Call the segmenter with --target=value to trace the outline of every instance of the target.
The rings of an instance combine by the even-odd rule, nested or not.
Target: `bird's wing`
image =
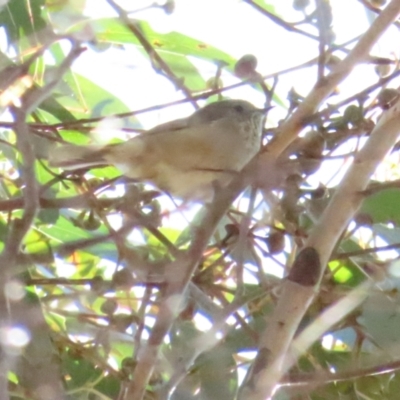
[[[183,119],[179,119],[171,121],[158,125],[144,133],[144,135],[148,135],[161,133],[180,130],[188,127],[188,119],[186,118],[181,118]]]
[[[235,142],[236,138],[229,134],[230,125],[222,127],[218,120],[210,124],[205,124],[192,127],[153,133],[138,136],[122,144],[110,146],[106,158],[109,162],[118,166],[127,174],[130,170],[137,171],[139,167],[141,172],[135,172],[128,176],[139,175],[151,179],[156,170],[166,165],[177,170],[214,169],[230,169],[238,146]],[[216,132],[220,129],[227,129],[226,135],[217,135]]]
[[[73,170],[75,169],[92,167],[96,166],[105,165],[105,161],[102,150],[103,146],[94,145],[84,146],[79,146],[71,144],[67,144],[51,148],[49,152],[49,165],[53,167],[60,167]]]

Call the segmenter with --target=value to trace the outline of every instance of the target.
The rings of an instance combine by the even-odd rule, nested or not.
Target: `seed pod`
[[[125,288],[129,288],[133,286],[135,282],[131,272],[126,268],[117,271],[113,274],[112,281],[113,285],[118,288],[124,287]]]
[[[353,104],[352,104],[345,109],[343,117],[343,121],[347,123],[349,123],[357,127],[359,123],[364,120],[362,110],[357,106]]]
[[[206,85],[207,89],[217,89],[223,87],[223,83],[222,79],[214,77],[210,77],[206,82]]]
[[[98,229],[101,225],[101,222],[94,214],[92,210],[89,214],[88,219],[83,221],[82,222],[82,227],[87,230],[89,231],[93,231]]]
[[[329,71],[330,71],[338,64],[342,61],[338,56],[334,55],[330,55],[327,61],[326,62],[326,66]]]
[[[275,231],[267,236],[265,239],[265,242],[267,246],[269,253],[272,255],[281,253],[284,249],[285,243],[285,235],[283,232],[279,231]]]
[[[95,276],[90,282],[90,286],[91,290],[97,293],[100,293],[107,289],[109,285],[104,281],[102,277],[98,275],[99,276]]]
[[[316,131],[309,131],[306,135],[302,141],[300,152],[302,156],[309,158],[318,159],[322,158],[322,154],[325,149],[326,144],[326,140],[320,132]]]
[[[116,301],[113,299],[106,299],[101,306],[100,309],[102,313],[109,315],[113,314],[116,310],[118,306]]]

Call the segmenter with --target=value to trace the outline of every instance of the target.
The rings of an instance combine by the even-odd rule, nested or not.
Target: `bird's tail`
[[[87,146],[65,145],[55,147],[50,151],[49,158],[49,165],[53,167],[60,167],[64,169],[71,170],[106,165],[107,162],[104,157],[106,153],[106,146],[91,145]]]

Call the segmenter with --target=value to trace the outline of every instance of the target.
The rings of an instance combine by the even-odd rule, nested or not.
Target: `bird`
[[[49,165],[67,170],[76,170],[109,165],[114,165],[128,178],[151,183],[171,196],[185,200],[210,201],[213,197],[215,188],[226,186],[260,150],[266,109],[259,109],[249,102],[244,100],[227,99],[211,103],[197,110],[188,117],[161,124],[138,136],[118,144],[80,146],[71,144],[66,144],[56,147],[50,152]]]

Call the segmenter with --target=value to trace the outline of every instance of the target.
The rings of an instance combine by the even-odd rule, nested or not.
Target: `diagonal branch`
[[[120,396],[119,400],[142,400],[147,385],[158,360],[159,350],[164,340],[180,310],[182,301],[192,276],[198,265],[208,244],[209,240],[220,220],[245,184],[246,180],[253,167],[252,163],[227,188],[216,193],[213,203],[208,206],[200,226],[194,228],[194,236],[190,248],[173,262],[166,266],[166,287],[160,302],[158,315],[147,344],[139,355],[139,359],[134,371],[134,378]]]
[[[397,141],[400,130],[400,101],[383,114],[379,122],[371,134],[367,142],[355,158],[353,163],[325,211],[309,236],[307,241],[297,257],[287,280],[283,283],[281,295],[276,308],[268,321],[268,327],[260,339],[258,354],[247,376],[240,393],[239,399],[259,400],[269,398],[273,393],[275,387],[286,370],[284,363],[287,351],[300,322],[313,299],[331,253],[344,230],[361,205],[364,198],[362,192],[366,189],[370,179],[376,168]],[[385,11],[389,9],[392,14],[385,16],[384,20],[388,25],[400,11],[400,0],[393,0]],[[369,42],[372,43],[371,33],[382,34],[383,21],[380,21],[367,32],[366,36],[370,38]],[[311,93],[308,99],[316,98],[317,94]],[[290,136],[285,125],[286,139]],[[316,91],[321,91],[317,86]],[[365,44],[366,39],[362,40]]]

